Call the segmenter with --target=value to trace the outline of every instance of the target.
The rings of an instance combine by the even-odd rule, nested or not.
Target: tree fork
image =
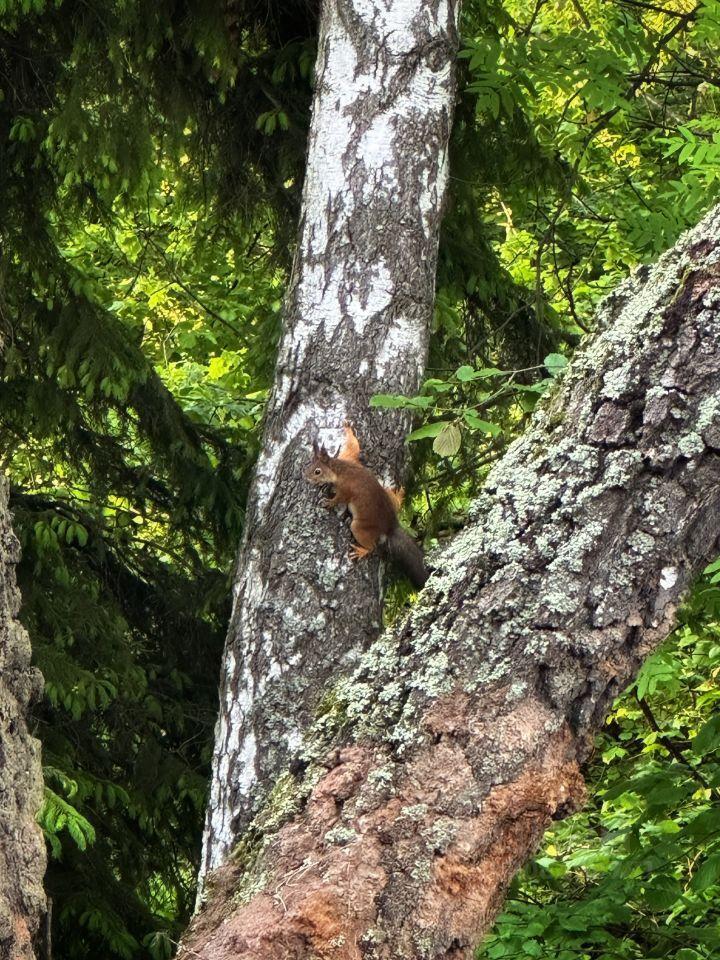
[[[224,656],[218,722],[201,872],[218,866],[251,818],[254,806],[297,747],[329,677],[349,668],[380,631],[382,594],[377,558],[352,568],[346,557],[349,541],[347,527],[319,508],[317,495],[301,477],[314,438],[334,449],[340,444],[345,420],[353,422],[371,465],[389,485],[399,485],[408,417],[369,411],[369,398],[375,393],[416,393],[424,370],[434,293],[439,225],[447,175],[447,148],[454,104],[457,15],[455,0],[334,0],[323,5],[316,68],[316,84],[298,245],[286,305],[274,387],[267,410],[262,450],[248,504],[245,536],[235,576],[233,613]]]
[[[495,916],[512,875],[535,850],[550,820],[577,810],[585,798],[581,768],[612,701],[674,624],[676,605],[691,581],[720,547],[720,218],[719,206],[652,268],[641,268],[598,308],[597,327],[562,378],[539,405],[529,428],[492,471],[468,525],[446,549],[410,616],[368,649],[352,676],[337,683],[317,724],[307,732],[303,756],[310,764],[301,779],[284,774],[231,862],[210,877],[210,900],[187,932],[180,958],[399,960],[467,957]]]

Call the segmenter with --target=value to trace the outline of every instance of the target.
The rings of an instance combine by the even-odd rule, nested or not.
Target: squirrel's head
[[[313,458],[304,473],[305,478],[312,483],[317,484],[335,483],[337,478],[335,471],[332,468],[330,456],[324,446],[320,447],[316,441],[313,441]]]

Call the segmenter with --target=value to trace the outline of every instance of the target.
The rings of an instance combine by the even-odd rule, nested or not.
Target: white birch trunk
[[[336,514],[326,515],[301,476],[313,437],[333,448],[339,445],[345,420],[353,422],[371,466],[390,484],[401,479],[406,418],[369,412],[368,399],[376,392],[416,393],[424,367],[433,302],[439,226],[447,176],[447,150],[455,93],[454,69],[457,41],[457,7],[454,0],[328,0],[323,4],[316,70],[316,84],[299,236],[275,378],[234,586],[234,607],[223,664],[220,707],[201,874],[221,864],[249,817],[256,800],[293,753],[328,677],[348,668],[380,631],[381,585],[377,558],[353,568],[346,557],[350,534]]]

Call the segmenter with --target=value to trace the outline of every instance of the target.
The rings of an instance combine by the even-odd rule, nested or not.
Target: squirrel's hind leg
[[[357,543],[352,545],[350,549],[350,558],[354,560],[358,560],[370,554],[374,549],[377,544],[378,538],[377,532],[360,525],[356,519],[351,524],[351,531]]]

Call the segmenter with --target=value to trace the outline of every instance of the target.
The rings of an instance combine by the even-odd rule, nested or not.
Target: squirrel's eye
[[[314,472],[316,476],[322,475],[321,474],[321,470],[320,468],[316,468]]]

